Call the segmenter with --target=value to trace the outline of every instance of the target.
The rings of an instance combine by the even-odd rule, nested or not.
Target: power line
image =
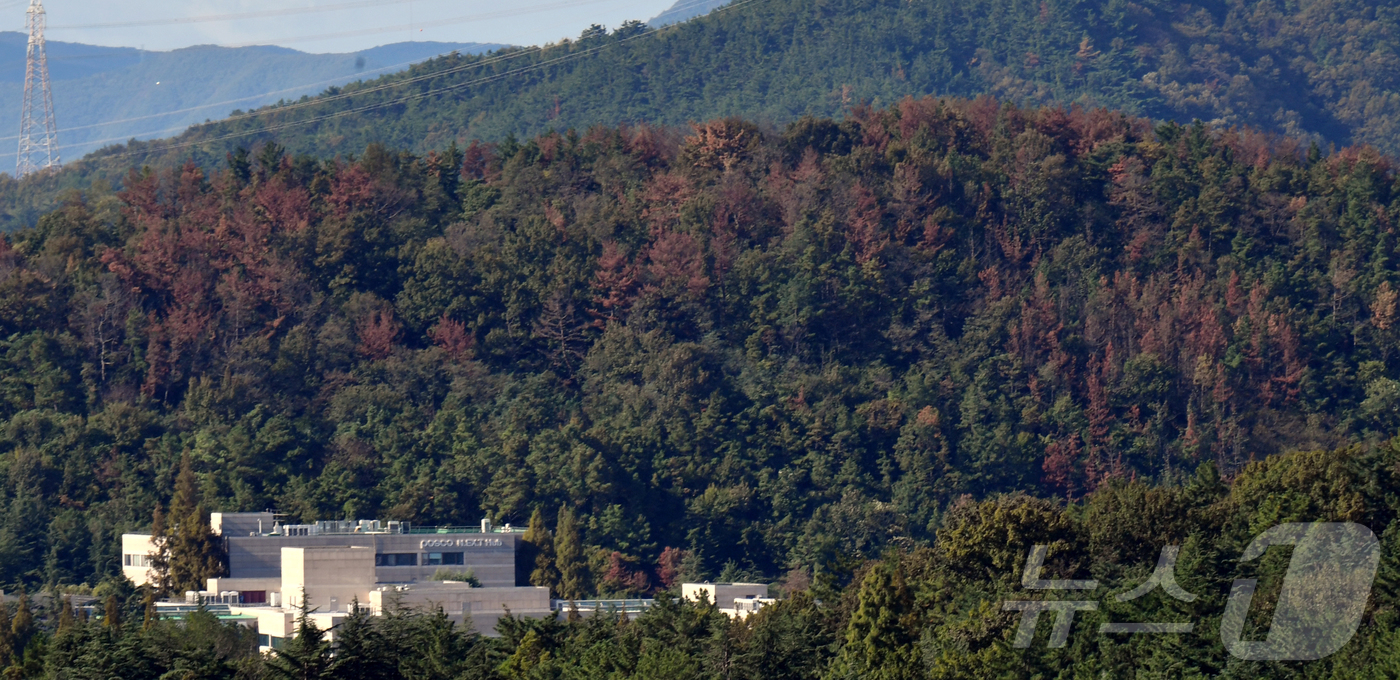
[[[401,69],[423,62],[414,61],[366,70],[332,79],[309,83],[289,88],[228,100],[152,114],[121,119],[111,120],[93,124],[60,128],[57,132],[69,132],[103,127],[164,117],[250,101],[281,94],[295,93],[310,88],[342,82],[347,77]],[[92,141],[68,145],[60,148],[75,148],[108,141],[123,141],[133,136],[129,135],[119,139]],[[140,136],[189,129],[189,124],[178,127],[140,133],[134,136]],[[0,137],[0,141],[16,140],[19,136]],[[231,117],[223,120],[231,120],[236,118]],[[242,113],[240,117],[248,115]]]
[[[664,28],[651,30],[601,46],[551,59],[517,69],[398,98],[393,100],[367,105],[297,121],[289,121],[205,139],[169,144],[156,148],[106,155],[94,160],[105,160],[160,153],[221,141],[299,127],[409,102],[476,85],[480,85],[594,55],[610,47],[666,33],[681,25],[675,24]],[[297,109],[393,88],[535,53],[544,48],[531,47],[459,67],[434,72],[384,85],[281,107],[277,107],[209,123],[191,126],[190,130],[210,125],[215,125]],[[764,1],[759,0],[737,0],[710,13],[715,14]],[[87,162],[86,158],[76,162]]]
[[[396,81],[386,84],[334,95],[316,98],[306,101],[246,113],[207,123],[154,130],[120,137],[89,141],[60,147],[65,149],[82,147],[111,142],[126,141],[135,137],[193,129],[207,125],[230,123],[271,114],[285,112],[395,88],[479,67],[511,60],[541,51],[540,47],[531,47],[457,67]],[[489,76],[487,80],[524,71],[517,71]],[[109,123],[86,126],[88,128],[109,124],[116,124],[125,121],[114,121]],[[157,117],[171,114],[155,114],[144,118]],[[475,80],[462,85],[476,84]],[[551,62],[545,62],[535,67],[544,65]]]
[[[512,17],[544,11],[615,2],[625,2],[629,0],[567,0],[547,5],[541,5],[524,8],[515,8],[463,16],[430,22],[433,28],[500,18]],[[322,34],[317,34],[277,39],[273,42],[280,44],[321,41],[404,31],[423,26],[423,22],[412,23]],[[252,42],[220,45],[224,47],[248,47],[267,43]]]
[[[383,5],[410,4],[414,2],[432,0],[362,0],[355,2],[304,8],[291,8],[232,14],[212,15],[119,22],[52,26],[49,30],[65,30],[121,28],[213,22],[226,22],[247,19],[361,8]],[[545,5],[518,7],[430,22],[432,27],[457,24],[488,19],[512,17],[543,11],[608,2],[616,2],[620,0],[571,0]],[[415,22],[409,24],[279,39],[275,43],[305,42],[407,30],[417,26],[422,26],[425,22]],[[218,44],[219,47],[243,47],[269,43],[249,43]]]
[[[309,102],[287,105],[276,108],[278,112],[379,91],[482,66],[513,59],[530,54],[542,48],[530,47],[466,65],[400,81],[343,94],[318,98]],[[267,96],[300,90],[307,87],[338,82],[339,78],[297,87],[231,100],[155,114],[68,128],[63,131],[74,131],[162,117],[257,99]],[[572,6],[576,6],[616,0],[568,0],[564,2],[521,9],[504,10],[454,19],[434,24],[458,23],[489,18],[499,18]],[[128,135],[122,137],[72,144],[61,148],[75,148],[111,141],[123,141],[135,137],[187,129],[182,126]],[[257,112],[228,117],[218,122],[230,122],[264,114]],[[399,65],[370,70],[371,73],[411,65],[417,62],[407,62]],[[404,26],[381,29],[370,29],[375,32],[402,30]],[[323,37],[341,37],[349,34],[331,34],[327,36],[316,36],[311,39]],[[0,137],[1,141],[17,137]]]
[[[205,139],[168,145],[155,149],[133,151],[101,157],[103,159],[113,159],[164,152],[193,146],[299,127],[400,104],[476,85],[488,83],[553,65],[593,55],[605,49],[635,40],[665,33],[674,28],[674,26],[647,31],[606,45],[542,62],[511,71],[403,97],[394,100],[368,105],[298,121],[292,121]],[[764,0],[738,0],[711,12],[714,14],[757,3]]]
[[[540,47],[531,47],[457,67],[396,81],[386,84],[334,95],[314,98],[305,102],[299,102],[246,113],[207,123],[161,129],[126,135],[121,137],[70,144],[59,148],[67,149],[83,147],[110,142],[126,141],[136,137],[187,130],[207,125],[230,123],[270,114],[284,112],[386,90],[475,68],[511,60],[540,51]],[[66,129],[71,130],[90,128],[157,117],[240,101],[232,101],[159,114]],[[250,98],[256,98],[268,95],[258,95]],[[1,158],[11,154],[0,154]],[[10,137],[1,140],[16,138]]]
[[[316,6],[214,15],[204,15],[189,17],[155,19],[120,22],[62,25],[50,27],[51,30],[105,29],[197,23],[237,21],[245,19],[313,13],[370,7],[382,5],[407,4],[415,0],[362,0],[355,2]]]
[[[541,47],[529,47],[487,58],[464,65],[394,81],[384,84],[323,97],[319,97],[306,101],[249,112],[210,123],[217,124],[232,122],[309,107],[391,89],[472,69],[512,60],[542,51]]]

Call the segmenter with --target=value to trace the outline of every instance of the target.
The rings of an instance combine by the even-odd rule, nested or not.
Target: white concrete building
[[[768,588],[767,584],[743,583],[682,583],[682,598],[694,601],[705,600],[716,605],[721,612],[733,618],[744,618],[764,607],[777,601],[768,597]]]
[[[515,551],[522,531],[509,526],[494,528],[486,520],[481,527],[417,527],[408,523],[376,520],[324,521],[301,525],[282,524],[274,513],[211,513],[211,528],[223,539],[228,557],[228,576],[215,592],[239,591],[242,603],[253,604],[266,601],[270,590],[257,585],[282,579],[282,548],[351,547],[371,549],[376,583],[411,583],[430,580],[437,571],[472,572],[485,587],[513,587],[515,583]],[[147,584],[155,548],[148,534],[124,534],[122,538],[123,572],[135,585]]]
[[[491,636],[497,622],[507,611],[520,616],[553,616],[548,588],[514,586],[515,549],[519,532],[510,529],[494,530],[486,521],[481,528],[436,528],[425,530],[394,522],[319,522],[313,525],[283,525],[270,513],[213,514],[211,524],[224,539],[229,555],[229,576],[209,579],[205,592],[185,594],[190,602],[199,598],[229,606],[230,615],[249,621],[255,619],[264,652],[277,647],[294,634],[301,605],[312,611],[311,620],[332,634],[356,601],[376,616],[392,606],[426,609],[441,608],[452,620]],[[137,585],[148,583],[154,546],[149,535],[125,534],[122,539],[124,574]],[[430,580],[438,569],[474,573],[483,586]]]

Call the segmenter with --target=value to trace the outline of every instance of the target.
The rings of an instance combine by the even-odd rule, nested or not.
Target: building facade
[[[186,593],[182,601],[160,605],[174,612],[202,600],[228,608],[230,617],[256,626],[264,651],[276,648],[295,634],[296,619],[304,607],[317,625],[335,635],[334,628],[356,604],[376,615],[390,608],[440,609],[458,624],[490,636],[506,611],[518,616],[554,616],[548,588],[515,586],[515,552],[521,532],[508,526],[498,529],[483,521],[482,527],[415,527],[404,522],[336,521],[299,525],[282,524],[273,513],[213,513],[210,526],[223,540],[228,556],[228,575],[208,580],[204,591]],[[155,547],[150,535],[128,533],[122,536],[123,573],[137,585],[149,584]],[[468,573],[477,577],[480,587],[456,580],[433,580]]]
[[[714,605],[723,613],[732,618],[745,618],[765,606],[775,603],[775,599],[768,597],[768,588],[767,584],[747,583],[686,583],[682,584],[682,598],[697,602],[704,601]]]
[[[417,527],[407,523],[372,520],[325,521],[302,525],[282,524],[274,513],[212,513],[211,528],[223,539],[228,558],[228,577],[220,580],[231,591],[235,582],[258,581],[263,583],[250,584],[247,596],[255,603],[268,596],[266,588],[256,587],[283,578],[283,548],[356,548],[371,551],[375,583],[407,584],[429,580],[440,571],[472,573],[484,587],[515,587],[515,555],[521,531],[510,527],[495,528],[485,521],[482,527]],[[124,534],[122,540],[123,574],[138,586],[149,582],[155,547],[149,534]]]

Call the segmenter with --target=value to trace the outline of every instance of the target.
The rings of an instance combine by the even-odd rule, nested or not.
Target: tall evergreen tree
[[[121,616],[120,607],[115,594],[109,594],[105,600],[104,604],[103,627],[114,628],[120,627],[121,623]]]
[[[149,585],[157,595],[163,595],[172,591],[169,527],[161,504],[157,502],[152,513],[151,540],[155,550],[150,556],[150,562],[148,567]],[[148,589],[148,598],[153,597]]]
[[[583,599],[591,593],[588,565],[585,558],[580,529],[576,516],[570,508],[563,506],[559,512],[554,545],[559,575],[558,594],[561,598],[573,600]]]
[[[527,530],[521,539],[528,549],[517,557],[526,577],[523,581],[531,585],[549,587],[552,592],[557,592],[559,575],[555,562],[555,554],[554,537],[545,525],[544,513],[537,507],[532,514]]]
[[[378,629],[369,610],[354,599],[349,609],[349,614],[336,630],[332,660],[328,668],[328,676],[340,680],[387,680],[396,677],[396,670],[390,660],[392,650],[385,645],[384,637]]]
[[[148,630],[159,621],[157,609],[155,605],[155,588],[146,588],[143,597],[143,615],[142,630]]]
[[[845,635],[845,644],[826,676],[827,680],[915,680],[923,676],[920,658],[914,643],[916,639],[912,596],[899,563],[887,559],[870,570],[863,581],[858,596],[858,607],[849,621]]]
[[[27,592],[21,591],[19,600],[16,606],[16,612],[11,624],[12,642],[15,656],[21,656],[36,631],[35,619]]]
[[[71,596],[64,595],[60,598],[55,595],[53,600],[58,606],[57,626],[56,630],[60,633],[64,632],[71,628],[75,625],[75,619]]]
[[[0,600],[0,669],[9,664],[15,652],[14,633],[11,627],[12,623],[9,611],[9,606]]]
[[[168,517],[158,534],[153,525],[153,537],[157,537],[157,566],[152,570],[163,570],[164,575],[160,580],[163,590],[176,593],[189,590],[203,590],[206,580],[223,574],[224,555],[221,541],[213,534],[208,518],[200,504],[196,479],[189,456],[185,454],[182,458]]]
[[[330,677],[327,672],[331,665],[331,646],[325,639],[326,635],[309,617],[309,611],[303,598],[297,621],[297,635],[281,649],[276,650],[266,664],[268,676],[280,680],[319,680],[324,677]]]

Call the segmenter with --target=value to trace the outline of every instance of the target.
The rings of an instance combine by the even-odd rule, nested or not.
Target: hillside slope
[[[969,95],[985,93],[1014,101],[1095,104],[1154,118],[1249,126],[1328,142],[1372,144],[1392,152],[1400,147],[1400,79],[1387,41],[1400,32],[1395,15],[1374,3],[1322,0],[1278,6],[1266,0],[1225,5],[1095,0],[1071,4],[1025,0],[928,0],[741,0],[699,18],[649,33],[642,23],[627,24],[611,36],[599,28],[561,45],[495,54],[490,58],[450,56],[307,105],[268,108],[258,115],[199,127],[166,144],[139,144],[98,154],[60,177],[39,179],[25,192],[0,177],[0,218],[5,224],[30,223],[65,187],[82,188],[98,177],[117,184],[132,163],[174,167],[191,157],[208,168],[236,149],[274,139],[292,152],[324,157],[359,153],[373,142],[424,152],[470,141],[630,121],[682,125],[690,121],[732,114],[780,124],[803,115],[842,115],[860,102],[881,104],[930,93]]]
[[[673,6],[649,20],[648,25],[654,28],[658,28],[685,21],[708,13],[729,3],[731,0],[678,0]]]
[[[653,564],[664,547],[689,548],[712,574],[730,561],[764,574],[924,540],[961,496],[1024,491],[1063,499],[1130,478],[1174,484],[1206,462],[1228,475],[1276,452],[1386,439],[1400,429],[1400,274],[1395,269],[1400,193],[1392,161],[1358,148],[1323,157],[1252,134],[1213,135],[1204,127],[1159,126],[1105,111],[1022,110],[982,101],[913,100],[885,110],[856,109],[845,122],[807,118],[777,135],[736,119],[709,122],[684,139],[653,127],[602,128],[423,157],[373,147],[356,160],[292,160],[271,147],[207,176],[196,167],[131,175],[122,194],[91,193],[0,242],[0,529],[0,584],[93,581],[115,568],[115,531],[145,522],[170,495],[174,468],[188,455],[210,509],[278,508],[299,519],[380,516],[422,523],[523,522],[536,510],[576,509],[604,591],[629,590],[629,565]],[[56,545],[92,546],[44,561]]]
[[[395,70],[456,50],[469,55],[501,47],[492,45],[421,42],[388,45],[350,54],[311,54],[284,48],[267,46],[235,48],[200,46],[165,52],[156,52],[59,42],[48,43],[56,115],[64,159],[72,160],[111,143],[171,136],[198,122],[221,118],[238,109],[251,109],[322,92],[328,88]],[[23,91],[26,37],[20,33],[0,32],[0,129],[17,135]],[[0,169],[13,165],[14,152],[6,147],[0,155]]]

